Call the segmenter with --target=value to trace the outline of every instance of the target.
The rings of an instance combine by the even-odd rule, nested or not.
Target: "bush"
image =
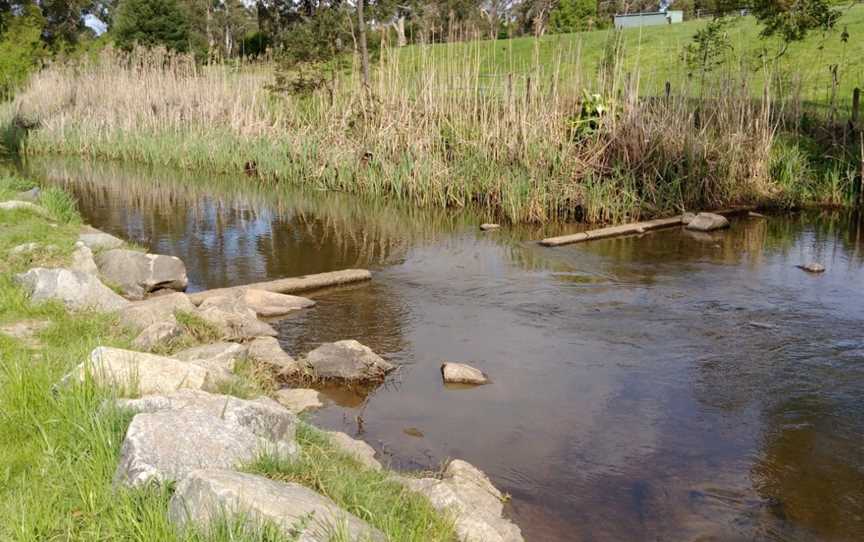
[[[136,45],[141,45],[146,47],[163,46],[174,51],[183,52],[188,51],[190,35],[188,15],[176,0],[122,0],[118,7],[113,31],[117,45],[125,50],[130,50]]]

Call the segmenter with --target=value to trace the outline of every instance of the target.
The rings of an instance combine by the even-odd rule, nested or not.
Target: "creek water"
[[[310,416],[317,425],[364,438],[396,469],[436,469],[446,458],[462,458],[485,470],[496,485],[513,497],[506,509],[530,541],[681,540],[864,540],[864,223],[854,214],[826,211],[734,220],[730,230],[715,234],[694,234],[678,229],[551,249],[531,241],[579,226],[519,227],[484,233],[476,225],[490,218],[467,211],[434,212],[329,193],[267,186],[254,179],[195,176],[171,170],[42,158],[27,163],[28,174],[65,186],[75,194],[87,223],[186,262],[191,291],[351,267],[369,267],[375,275],[371,283],[310,294],[318,306],[277,323],[283,348],[297,356],[328,340],[357,339],[401,367],[395,375],[368,396],[327,389],[328,405]],[[471,363],[489,373],[494,383],[472,389],[445,388],[438,369],[443,360]],[[812,276],[794,266],[811,261],[823,262],[828,271]]]

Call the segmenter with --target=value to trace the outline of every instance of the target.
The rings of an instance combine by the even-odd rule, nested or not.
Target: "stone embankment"
[[[34,268],[15,277],[34,303],[57,299],[71,311],[88,310],[116,313],[120,324],[134,331],[136,351],[100,346],[56,384],[59,388],[88,380],[113,390],[116,400],[104,408],[122,408],[134,413],[123,442],[113,482],[118,486],[138,487],[149,484],[176,484],[167,514],[180,530],[192,525],[205,530],[227,513],[269,523],[290,537],[302,530],[301,540],[325,542],[337,528],[348,540],[386,540],[384,533],[310,488],[242,472],[243,465],[263,456],[290,462],[301,452],[296,437],[299,411],[323,406],[317,391],[283,388],[270,397],[242,399],[219,392],[240,376],[235,371],[241,360],[252,360],[286,383],[305,379],[352,383],[380,383],[397,367],[353,339],[325,344],[296,359],[282,349],[273,326],[259,318],[276,318],[315,306],[314,300],[276,292],[271,288],[241,287],[189,295],[183,293],[189,283],[184,263],[176,257],[129,250],[121,239],[86,226],[81,232],[69,268]],[[504,498],[483,473],[463,461],[451,461],[440,478],[415,478],[394,474],[392,478],[427,499],[434,508],[451,517],[462,542],[521,542],[520,529],[502,515]],[[372,447],[345,434],[327,433],[332,445],[366,469],[383,470]],[[218,341],[189,347],[165,356],[154,353],[195,339],[189,325],[190,319],[203,323],[218,335]],[[35,202],[3,203],[0,209],[26,209],[45,215]],[[282,284],[292,286],[334,283],[313,276]],[[463,378],[478,378],[467,368],[460,368]],[[369,273],[351,273],[362,280]],[[347,279],[337,273],[336,282]]]

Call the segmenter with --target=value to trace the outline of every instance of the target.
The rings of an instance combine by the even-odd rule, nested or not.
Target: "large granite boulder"
[[[89,360],[77,366],[61,380],[61,384],[76,381],[83,382],[90,376],[98,385],[115,387],[120,394],[147,394],[170,393],[182,388],[201,389],[215,385],[216,377],[200,366],[170,358],[139,352],[107,347],[97,347],[90,355]]]
[[[338,507],[334,502],[310,489],[298,484],[277,482],[260,476],[226,470],[208,469],[194,471],[178,484],[169,506],[169,517],[172,522],[182,527],[191,524],[204,530],[227,515],[243,517],[277,526],[286,537],[303,542],[329,542],[337,530],[352,542],[385,542],[386,536],[362,520]]]
[[[199,317],[213,325],[220,330],[224,339],[229,341],[236,340],[246,340],[261,336],[275,337],[279,335],[273,327],[259,320],[255,312],[243,301],[232,295],[212,296],[202,302],[196,313]]]
[[[256,362],[264,365],[286,377],[294,376],[301,371],[302,366],[288,354],[284,351],[276,338],[270,337],[257,337],[248,343],[247,357]]]
[[[120,451],[120,459],[114,478],[114,483],[135,487],[151,482],[161,483],[181,480],[194,470],[201,468],[236,468],[263,455],[280,453],[286,450],[278,443],[255,434],[252,428],[221,416],[197,409],[182,410],[162,410],[155,412],[137,414],[130,424]]]
[[[247,429],[259,437],[273,444],[273,451],[283,456],[294,456],[298,451],[295,439],[298,420],[296,415],[272,399],[261,397],[251,400],[240,399],[232,396],[213,394],[203,391],[188,389],[183,389],[169,394],[159,395],[149,395],[136,399],[121,399],[116,402],[117,406],[139,413],[149,413],[169,411],[178,412],[201,412],[220,418],[224,421]]]
[[[75,250],[72,252],[71,257],[72,262],[70,266],[70,269],[94,275],[98,275],[98,269],[91,249],[79,241],[75,245]]]
[[[687,222],[685,227],[690,230],[706,232],[729,227],[729,222],[724,216],[712,213],[701,212]]]
[[[248,288],[243,288],[238,291],[239,298],[260,317],[267,318],[283,316],[291,312],[314,306],[315,302],[307,298]]]
[[[101,276],[106,280],[118,286],[126,296],[132,299],[142,299],[145,294],[162,289],[166,289],[182,291],[186,289],[188,282],[185,266],[181,259],[171,256],[150,254],[124,249],[112,249],[100,253],[95,257]]]
[[[358,382],[383,380],[386,374],[395,369],[395,366],[374,353],[370,348],[354,340],[345,340],[336,342],[323,344],[306,355],[303,361],[313,372],[316,377],[326,380],[341,380]]]
[[[325,433],[336,448],[362,465],[373,470],[381,470],[382,466],[380,462],[375,459],[375,450],[368,444],[361,440],[355,439],[342,432],[331,431]]]
[[[120,311],[119,316],[121,324],[136,330],[142,330],[154,324],[172,320],[178,311],[191,313],[195,311],[195,307],[185,294],[177,292],[131,303]]]
[[[28,293],[32,302],[36,303],[49,300],[59,300],[68,308],[74,310],[92,309],[107,312],[116,311],[127,305],[128,301],[124,299],[102,283],[96,276],[87,273],[61,268],[33,268],[25,273],[17,275],[15,279]]]
[[[97,229],[89,226],[83,226],[77,240],[92,250],[96,251],[116,249],[124,246],[125,242],[121,239]]]
[[[457,534],[461,542],[524,542],[519,527],[503,517],[503,506],[504,496],[491,483],[482,471],[464,461],[454,460],[448,464],[441,479],[400,477],[396,479],[413,491],[424,495],[435,509],[448,514],[453,518]]]
[[[293,412],[298,414],[305,411],[322,407],[323,403],[320,398],[320,393],[313,389],[286,389],[277,390],[274,395],[274,399],[280,404],[284,406]]]

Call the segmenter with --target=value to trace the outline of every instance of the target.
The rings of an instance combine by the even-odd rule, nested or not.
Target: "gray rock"
[[[154,324],[172,320],[177,311],[194,313],[195,307],[186,295],[182,293],[177,292],[164,295],[141,301],[137,301],[129,304],[119,313],[120,323],[133,329],[142,330]]]
[[[151,482],[161,483],[181,480],[194,470],[201,468],[236,468],[263,455],[276,453],[278,448],[275,442],[258,436],[249,428],[203,410],[192,409],[188,410],[161,410],[156,412],[136,414],[128,429],[120,451],[120,459],[114,477],[114,483],[135,487]]]
[[[247,356],[248,347],[242,344],[225,342],[211,344],[190,348],[174,354],[172,357],[179,360],[194,363],[210,370],[225,374],[233,373],[235,367],[236,361]]]
[[[29,202],[37,202],[41,194],[41,188],[35,187],[27,191],[21,192],[16,195],[15,200]]]
[[[206,530],[213,523],[222,519],[224,515],[249,517],[258,522],[265,522],[278,526],[284,535],[300,542],[330,542],[335,532],[344,533],[351,542],[367,541],[383,542],[387,539],[382,533],[355,516],[339,508],[333,501],[299,484],[278,482],[259,476],[225,470],[196,470],[178,484],[169,506],[169,517],[172,522],[182,527],[193,524]]]
[[[825,267],[821,264],[816,262],[811,262],[806,264],[796,266],[799,268],[810,273],[821,273],[825,271]]]
[[[45,320],[23,320],[0,326],[0,333],[19,340],[28,346],[36,348],[40,346],[37,336],[40,332],[48,328],[52,322]]]
[[[137,399],[121,399],[117,401],[117,406],[141,413],[148,413],[168,411],[183,412],[201,412],[221,419],[226,422],[249,430],[258,437],[265,439],[273,444],[275,452],[285,457],[295,455],[298,451],[295,439],[298,420],[296,415],[269,398],[262,397],[252,400],[246,400],[226,395],[213,394],[198,390],[184,389],[169,394],[161,395],[150,395]]]
[[[712,213],[707,213],[703,212],[698,214],[698,215],[685,225],[687,229],[706,232],[729,227],[729,221],[724,216]]]
[[[270,337],[255,337],[248,345],[247,357],[252,360],[268,366],[273,370],[287,376],[291,376],[296,374],[301,370],[302,366],[288,354],[283,350],[277,339]]]
[[[464,461],[454,460],[448,464],[441,479],[397,477],[396,479],[410,489],[427,497],[434,508],[444,513],[450,514],[454,521],[457,534],[460,542],[524,542],[519,527],[503,517],[503,506],[504,496],[491,483],[482,471]]]
[[[182,388],[201,389],[214,385],[215,377],[202,367],[170,358],[145,353],[106,347],[98,347],[92,351],[89,360],[79,365],[62,379],[61,384],[76,381],[82,382],[89,377],[99,385],[116,387],[121,394],[132,392],[140,394],[150,394],[169,393]]]
[[[355,439],[342,432],[331,431],[326,433],[332,444],[345,454],[351,457],[363,466],[373,470],[382,470],[382,465],[375,458],[375,450],[365,442],[360,440]]]
[[[211,297],[202,302],[196,313],[201,318],[217,327],[225,340],[245,340],[260,336],[276,337],[278,334],[273,327],[259,320],[255,312],[242,301],[235,296],[226,295]]]
[[[172,256],[150,254],[124,249],[112,249],[97,254],[96,261],[100,273],[104,279],[118,286],[128,298],[142,299],[146,293],[161,289],[168,289],[182,291],[186,289],[188,282],[185,265],[180,259]]]
[[[35,268],[16,276],[16,281],[22,285],[29,295],[32,302],[36,303],[49,300],[57,300],[62,302],[67,308],[75,310],[92,309],[108,312],[118,310],[127,305],[128,301],[124,299],[102,283],[98,278],[90,274],[61,268]]]
[[[71,255],[72,262],[70,266],[70,269],[90,274],[97,275],[98,273],[98,269],[91,249],[79,241]]]
[[[78,241],[94,251],[108,250],[120,248],[124,246],[125,242],[121,239],[97,229],[88,226],[84,226],[79,234]]]
[[[312,389],[280,389],[273,395],[276,401],[293,412],[298,414],[306,410],[319,408],[323,406],[323,402],[321,401],[319,392]]]
[[[154,323],[142,330],[139,334],[133,341],[133,346],[138,349],[143,350],[150,350],[158,345],[162,345],[179,338],[185,334],[185,329],[176,319],[172,314],[170,317],[163,321]]]
[[[447,362],[441,365],[441,370],[444,382],[449,383],[453,383],[479,385],[485,384],[489,382],[488,377],[480,370],[465,364]]]
[[[345,340],[332,343],[325,343],[307,354],[304,360],[305,364],[312,369],[316,376],[323,379],[331,379],[353,381],[371,381],[382,380],[386,374],[395,369],[395,366],[374,353],[370,348],[354,340]]]
[[[0,202],[0,210],[10,211],[21,210],[26,210],[42,216],[48,217],[49,215],[48,211],[44,208],[29,201],[24,201],[12,200],[10,201]]]
[[[237,292],[240,300],[253,310],[260,317],[266,318],[282,316],[291,312],[314,306],[315,302],[307,298],[255,289],[242,289]]]
[[[696,217],[695,213],[690,212],[686,212],[681,215],[682,224],[686,225],[690,225],[688,224],[693,221]]]

